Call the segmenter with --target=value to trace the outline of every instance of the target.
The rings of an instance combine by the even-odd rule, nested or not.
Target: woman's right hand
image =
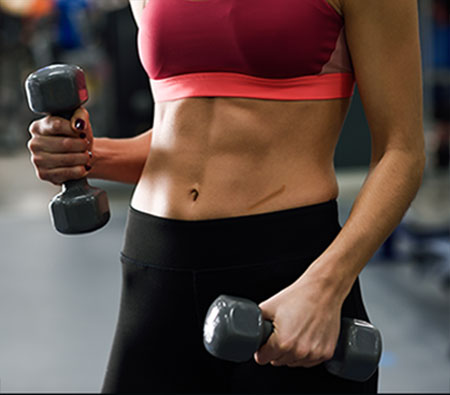
[[[88,112],[82,107],[75,112],[70,121],[56,116],[49,116],[35,121],[29,126],[29,131],[32,136],[27,145],[31,155],[31,159],[39,179],[50,182],[56,185],[60,185],[68,180],[79,179],[88,175],[91,168],[92,158],[93,136]]]

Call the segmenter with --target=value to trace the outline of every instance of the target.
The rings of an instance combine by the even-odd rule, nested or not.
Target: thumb
[[[93,136],[92,137],[92,132],[90,123],[90,119],[88,111],[83,107],[79,107],[72,116],[71,121],[71,127],[76,133],[80,134],[84,133],[89,141],[91,141]]]
[[[274,321],[275,315],[275,305],[270,298],[260,303],[258,306],[260,309],[262,314],[262,318],[265,320]]]
[[[253,355],[255,362],[261,365],[267,364],[270,360],[274,359],[278,352],[277,347],[277,335],[275,326],[273,326],[273,330],[269,335],[267,339],[263,340],[263,341],[258,350]]]

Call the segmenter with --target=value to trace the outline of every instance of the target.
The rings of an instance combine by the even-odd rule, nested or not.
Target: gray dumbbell
[[[70,120],[75,110],[88,100],[88,93],[83,70],[76,65],[54,64],[40,69],[29,75],[25,82],[25,88],[29,106],[33,112],[41,114],[50,114]],[[63,191],[53,198],[49,206],[53,224],[56,230],[64,234],[75,234],[91,232],[100,228],[106,224],[110,217],[109,205],[106,193],[102,190],[89,185],[86,178],[63,182]]]
[[[203,339],[204,345],[208,352],[218,358],[235,362],[244,362],[250,360],[255,352],[266,342],[273,330],[273,326],[271,322],[262,318],[262,314],[257,304],[247,299],[221,295],[211,305],[206,316],[203,331]],[[333,358],[324,364],[330,373],[346,379],[357,381],[366,381],[373,375],[378,366],[381,355],[382,347],[381,334],[373,325],[361,320],[342,318],[341,329],[336,349]]]

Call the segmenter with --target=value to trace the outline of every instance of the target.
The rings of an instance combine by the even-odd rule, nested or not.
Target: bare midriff
[[[334,152],[350,99],[317,100],[313,101],[284,101],[236,98],[205,98],[201,97],[156,103],[151,146],[142,174],[133,194],[131,205],[137,210],[161,217],[188,220],[194,220],[233,217],[264,213],[325,202],[338,197],[338,187],[333,162]]]

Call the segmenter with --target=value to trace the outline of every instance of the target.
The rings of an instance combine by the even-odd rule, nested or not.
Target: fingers
[[[262,345],[254,355],[255,362],[260,365],[264,365],[268,363],[272,360],[275,360],[282,357],[283,353],[285,353],[289,347],[288,345],[284,346],[279,346],[277,339],[276,327],[274,325],[274,330],[272,334],[264,345]]]
[[[78,133],[90,143],[92,142],[93,138],[92,128],[91,127],[89,113],[84,107],[81,107],[76,110],[71,119],[71,129]]]
[[[79,137],[38,136],[33,138],[28,141],[28,148],[32,153],[37,155],[42,152],[53,153],[79,153],[83,152],[88,151],[89,147],[90,146],[86,140]]]
[[[324,343],[319,341],[306,338],[298,338],[294,337],[281,341],[274,325],[274,331],[267,341],[254,355],[255,362],[262,366],[269,363],[273,366],[303,367],[308,368],[316,366],[332,358],[334,354],[334,348],[333,343],[329,342]]]
[[[48,116],[33,122],[29,127],[29,131],[32,136],[27,145],[31,155],[31,160],[35,168],[37,178],[59,185],[68,180],[77,179],[87,176],[91,168],[93,141],[93,136],[88,113],[84,108],[79,108],[75,112],[70,121],[56,116]]]
[[[65,167],[76,166],[84,166],[89,164],[90,158],[90,154],[86,151],[81,153],[76,153],[72,155],[60,154],[49,154],[45,152],[40,152],[39,154],[33,155],[32,160],[33,164],[37,167],[44,169],[52,169]]]
[[[87,176],[89,172],[86,170],[85,166],[73,166],[75,167],[58,168],[52,169],[48,169],[36,167],[36,174],[39,179],[43,181],[48,181],[55,185],[60,185],[69,180],[73,180],[82,178]]]
[[[60,117],[50,115],[32,122],[29,128],[29,131],[32,136],[65,136],[75,138],[87,138],[90,142],[92,139],[92,132],[89,119],[89,114],[86,109],[80,107],[75,112],[71,118],[70,121]]]
[[[29,126],[29,131],[32,136],[65,136],[75,138],[80,138],[80,132],[73,130],[69,121],[63,118],[58,117],[54,116],[48,116],[46,117],[35,121]]]
[[[319,344],[314,347],[312,347],[307,344],[303,345],[300,345],[293,347],[279,358],[274,360],[270,361],[271,365],[276,366],[301,367],[310,368],[318,365],[332,358],[333,356],[333,350],[329,347],[323,347]]]

